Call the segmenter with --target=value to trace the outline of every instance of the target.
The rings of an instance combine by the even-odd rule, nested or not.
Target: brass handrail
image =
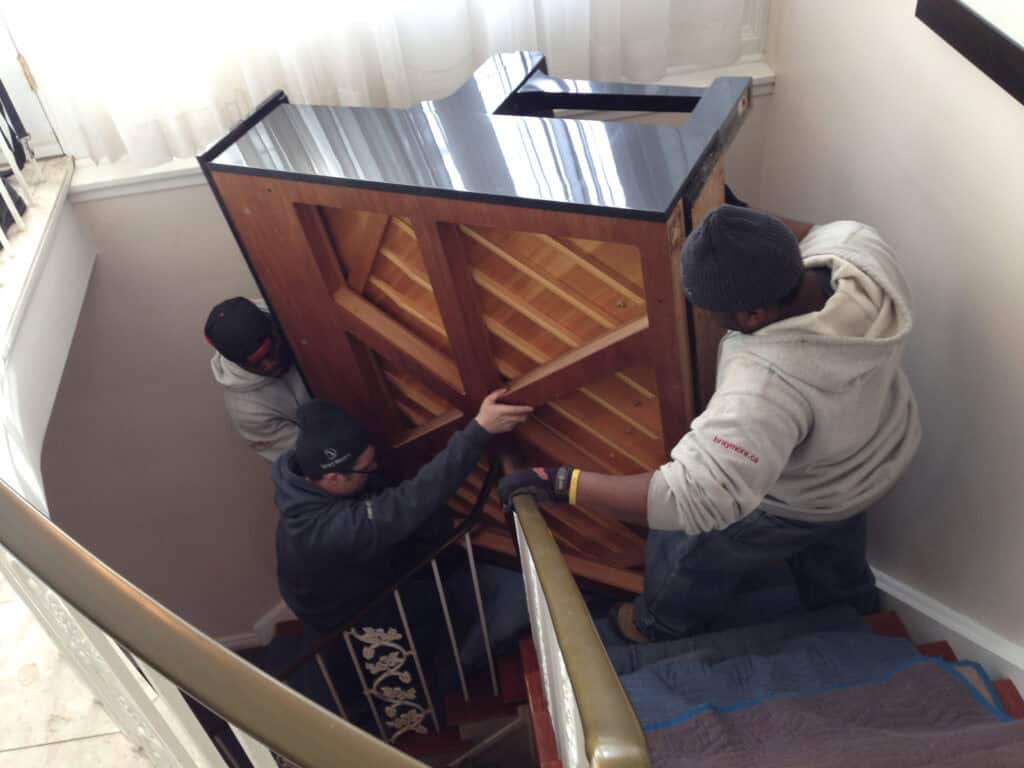
[[[644,734],[596,630],[582,596],[557,544],[532,497],[518,494],[513,500],[516,515],[532,556],[540,584],[549,608],[555,633],[574,692],[582,723],[587,758],[592,768],[648,768],[649,760]]]
[[[184,621],[102,563],[5,484],[0,482],[0,543],[51,589],[135,655],[153,667],[188,694],[277,753],[305,768],[332,768],[341,764],[390,768],[422,768],[424,764],[371,736],[273,679]]]

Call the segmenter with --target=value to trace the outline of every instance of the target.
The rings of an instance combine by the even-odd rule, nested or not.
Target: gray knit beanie
[[[779,220],[767,214],[732,205],[722,205],[707,215],[698,228],[687,237],[681,255],[682,284],[685,295],[695,305],[709,310],[726,312],[749,311],[774,305],[796,288],[802,277],[804,269],[798,242],[794,234]]]

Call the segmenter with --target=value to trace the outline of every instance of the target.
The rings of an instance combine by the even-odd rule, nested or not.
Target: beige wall
[[[775,0],[772,56],[778,79],[768,114],[761,195],[763,205],[814,221],[851,217],[876,225],[901,257],[915,295],[915,328],[904,360],[920,403],[925,435],[923,447],[907,478],[872,517],[871,556],[880,568],[1017,643],[1024,642],[1024,603],[1019,596],[1024,577],[1024,450],[1024,361],[1017,323],[1024,294],[1021,224],[1024,217],[1024,108],[914,18],[915,0],[861,0],[855,3],[812,0]]]
[[[233,432],[224,411],[220,389],[212,379],[209,366],[210,351],[201,335],[208,308],[225,296],[254,294],[255,286],[207,186],[76,204],[74,210],[99,253],[43,448],[43,475],[52,518],[97,555],[204,631],[217,636],[246,632],[277,600],[273,538],[275,520],[269,464],[250,452]]]
[[[773,96],[756,96],[745,120],[726,153],[726,181],[737,196],[751,205],[760,206],[762,163],[766,128]]]

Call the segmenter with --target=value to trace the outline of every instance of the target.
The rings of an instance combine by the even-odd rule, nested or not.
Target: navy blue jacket
[[[273,469],[276,504],[281,516],[277,531],[278,580],[284,600],[302,621],[323,632],[335,628],[365,602],[399,575],[451,531],[450,519],[444,504],[476,466],[491,435],[474,420],[451,438],[447,446],[410,479],[392,486],[379,474],[370,475],[365,491],[358,496],[346,497],[330,495],[302,477],[291,449],[276,460]]]

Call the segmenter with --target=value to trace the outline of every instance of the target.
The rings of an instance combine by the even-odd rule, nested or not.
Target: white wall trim
[[[960,658],[980,662],[994,679],[1010,678],[1020,689],[1024,689],[1024,647],[1000,635],[976,621],[952,609],[930,596],[873,567],[878,587],[885,594],[883,601],[886,607],[899,613],[915,643],[925,643],[946,639]]]
[[[223,636],[216,638],[217,642],[229,649],[235,651],[246,650],[267,645],[262,642],[255,632],[244,632]]]
[[[195,158],[185,158],[148,169],[141,169],[127,162],[105,165],[77,164],[68,199],[74,204],[95,200],[164,191],[186,187],[205,185],[206,181]]]
[[[273,639],[277,624],[288,621],[297,620],[297,618],[293,611],[281,600],[254,624],[254,633],[259,639],[259,645],[268,645]]]
[[[282,599],[256,621],[252,631],[239,633],[218,637],[217,641],[226,647],[236,651],[270,645],[274,637],[277,624],[298,619]]]
[[[669,69],[668,74],[659,80],[657,84],[691,87],[707,87],[717,77],[750,77],[752,81],[752,97],[770,95],[774,90],[776,75],[775,71],[760,55],[753,59],[728,66],[702,70]]]

